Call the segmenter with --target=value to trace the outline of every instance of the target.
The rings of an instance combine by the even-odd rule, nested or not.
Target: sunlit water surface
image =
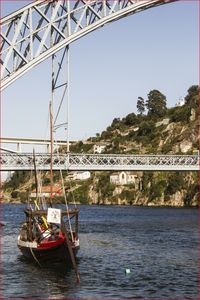
[[[148,299],[152,298],[163,299],[198,299],[198,210],[194,209],[126,207],[112,206],[80,206],[80,242],[81,248],[78,254],[78,267],[82,283],[76,284],[74,270],[64,266],[57,268],[49,266],[41,268],[37,265],[24,260],[16,245],[18,231],[24,217],[23,210],[23,205],[9,204],[3,204],[3,211],[3,229],[1,242],[2,246],[2,293],[4,298],[52,298],[56,299],[69,298],[105,298],[142,298]],[[126,269],[130,269],[130,273],[126,274]]]

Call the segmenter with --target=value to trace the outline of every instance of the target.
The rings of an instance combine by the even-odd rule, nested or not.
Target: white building
[[[103,143],[105,144],[102,143],[98,143],[100,144],[95,144],[93,148],[93,152],[98,154],[102,153],[105,148],[106,148],[107,144]]]
[[[71,179],[74,180],[86,180],[90,178],[91,177],[91,173],[89,171],[86,171],[82,172],[74,172],[72,175]]]
[[[110,182],[117,185],[120,185],[133,184],[131,183],[135,184],[136,182],[136,178],[138,177],[136,173],[134,172],[127,172],[124,171],[120,172],[116,172],[111,175],[110,176]]]
[[[183,99],[179,99],[179,100],[176,104],[175,106],[183,106],[185,104],[185,100]]]

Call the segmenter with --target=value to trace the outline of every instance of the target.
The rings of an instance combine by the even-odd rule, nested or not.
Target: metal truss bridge
[[[0,150],[8,152],[17,153],[21,153],[25,151],[22,151],[22,145],[35,145],[46,146],[47,152],[50,153],[50,149],[51,141],[49,140],[43,139],[25,138],[11,138],[13,137],[6,138],[0,137]],[[63,140],[60,140],[53,143],[54,150],[60,146],[66,146],[67,142]],[[11,144],[16,146],[16,151],[12,149],[9,149],[1,146],[4,144]],[[71,140],[70,143],[71,144],[72,144]]]
[[[2,90],[8,86],[29,70],[71,43],[89,33],[103,26],[108,23],[130,15],[159,5],[173,2],[178,0],[98,0],[79,0],[75,1],[65,0],[60,1],[50,0],[34,1],[30,4],[5,17],[1,21],[1,46],[0,53],[1,57],[0,61],[1,65],[1,88]]]
[[[7,87],[35,66],[39,64],[49,57],[54,57],[56,52],[66,47],[71,43],[91,32],[109,23],[125,17],[159,5],[173,2],[179,0],[88,0],[78,0],[74,1],[66,0],[59,1],[51,0],[38,0],[11,14],[1,20],[1,44],[0,53],[1,57],[0,61],[1,67],[1,90]],[[127,170],[167,171],[199,171],[199,156],[195,155],[131,155],[118,155],[60,154],[59,159],[56,154],[53,158],[53,170],[108,170],[113,171]],[[0,153],[0,171],[19,170],[29,170],[33,169],[33,161],[32,154],[28,153]],[[50,170],[50,154],[36,154],[36,167],[41,170]],[[52,90],[58,88],[54,83]]]
[[[93,171],[119,171],[123,170],[130,171],[199,171],[199,164],[200,160],[198,155],[123,155],[117,154],[113,155],[103,154],[59,154],[59,156],[54,154],[53,157],[53,170],[86,171],[86,170]],[[0,171],[23,170],[33,170],[33,155],[30,153],[19,154],[11,153],[1,153],[0,158]],[[35,161],[38,170],[50,170],[50,154],[44,154],[36,154]]]

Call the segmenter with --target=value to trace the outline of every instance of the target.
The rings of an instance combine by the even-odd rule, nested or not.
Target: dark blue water
[[[3,220],[5,224],[1,243],[3,248],[2,261],[2,277],[1,292],[4,298],[48,298],[52,299],[73,298],[95,299],[110,298],[181,299],[198,299],[198,209],[123,207],[113,206],[80,206],[80,241],[81,247],[78,257],[78,267],[81,278],[81,284],[76,284],[75,275],[73,269],[46,267],[41,268],[34,264],[27,263],[22,257],[16,245],[18,229],[24,217],[21,205],[11,204],[3,204]],[[130,269],[130,274],[126,274],[125,269]]]

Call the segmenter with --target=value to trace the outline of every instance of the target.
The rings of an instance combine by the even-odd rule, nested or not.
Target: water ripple
[[[166,298],[193,299],[198,298],[198,211],[194,209],[172,209],[166,208],[162,209],[152,208],[81,206],[80,221],[80,239],[81,247],[78,257],[78,267],[81,277],[80,285],[76,284],[74,271],[65,267],[59,268],[48,266],[41,268],[37,265],[28,263],[21,255],[16,246],[18,228],[23,220],[22,205],[4,205],[4,224],[2,243],[3,252],[2,253],[3,283],[2,288],[4,297],[61,299],[68,298],[100,299],[104,298],[117,299],[151,299],[155,298],[160,299]],[[130,269],[130,273],[126,273],[126,269]]]

